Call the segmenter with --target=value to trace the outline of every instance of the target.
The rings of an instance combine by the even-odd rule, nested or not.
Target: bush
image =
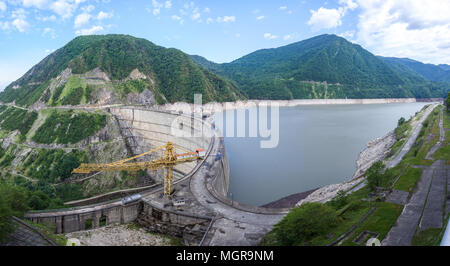
[[[337,224],[338,220],[336,213],[331,207],[318,203],[306,203],[299,207],[295,208],[288,214],[277,224],[275,226],[273,231],[279,244],[284,246],[303,245],[315,237],[326,233],[331,228]]]
[[[335,198],[334,198],[330,201],[331,207],[332,205],[335,209],[339,209],[343,207],[348,204],[348,196],[346,196],[346,192],[342,190],[339,190]]]
[[[13,224],[11,219],[13,215],[14,216],[22,217],[24,212],[29,209],[26,204],[27,192],[25,189],[10,185],[0,183],[0,242],[5,239],[8,234],[14,230]]]
[[[399,126],[403,125],[406,121],[407,120],[403,117],[401,117],[398,122],[398,126]]]
[[[380,187],[386,184],[387,179],[388,181],[388,176],[384,171],[384,164],[380,161],[378,161],[373,164],[366,172],[366,178],[367,184],[371,191],[375,190],[376,187]]]

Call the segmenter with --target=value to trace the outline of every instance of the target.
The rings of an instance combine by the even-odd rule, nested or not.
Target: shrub
[[[331,207],[332,205],[335,209],[339,209],[343,207],[348,204],[348,196],[346,196],[346,192],[342,190],[339,190],[335,198],[334,198],[330,201]]]
[[[295,208],[280,221],[274,228],[274,232],[279,243],[284,246],[298,245],[302,245],[314,238],[327,232],[331,228],[335,226],[338,220],[336,213],[331,207],[318,203],[307,203]]]
[[[368,186],[372,192],[377,187],[384,186],[388,178],[388,176],[384,171],[384,165],[381,161],[377,161],[379,162],[375,162],[366,172],[366,175],[367,179],[366,179]]]

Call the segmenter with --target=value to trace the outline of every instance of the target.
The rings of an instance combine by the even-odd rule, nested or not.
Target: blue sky
[[[228,62],[261,48],[277,47],[325,33],[334,33],[361,45],[375,54],[388,56],[407,57],[429,63],[450,63],[450,0],[330,0],[326,1],[296,0],[238,0],[217,1],[209,0],[135,0],[131,1],[115,0],[0,0],[0,89],[21,76],[31,67],[53,51],[61,47],[78,35],[116,33],[127,34],[148,39],[158,45],[177,48],[187,53],[201,55],[214,62]]]

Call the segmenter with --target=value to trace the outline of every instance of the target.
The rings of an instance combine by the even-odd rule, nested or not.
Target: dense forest
[[[395,98],[414,97],[418,98],[445,97],[446,93],[450,87],[446,78],[432,79],[430,75],[420,75],[415,68],[408,66],[399,67],[386,60],[375,56],[360,46],[335,35],[321,35],[313,38],[278,48],[259,50],[236,60],[230,63],[220,64],[213,63],[199,56],[190,56],[194,61],[206,68],[235,82],[242,91],[251,99],[297,99],[320,98]],[[434,66],[435,68],[427,72],[431,73],[435,71],[440,73],[435,75],[450,77],[450,72],[444,70],[445,67]],[[321,95],[314,93],[317,88],[325,92]]]

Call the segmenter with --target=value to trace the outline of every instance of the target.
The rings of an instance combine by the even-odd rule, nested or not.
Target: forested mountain
[[[402,66],[406,67],[418,74],[431,81],[442,82],[450,82],[450,66],[446,65],[440,65],[426,64],[413,60],[406,58],[379,57],[387,63],[392,66]]]
[[[432,82],[409,68],[402,65],[393,65],[375,56],[361,47],[335,35],[321,35],[310,39],[277,48],[259,50],[229,63],[221,64],[216,64],[198,56],[190,56],[196,63],[220,75],[225,76],[234,81],[249,98],[264,99],[334,98],[373,98],[416,97],[420,98],[435,97],[443,97],[449,86],[445,84]]]
[[[407,59],[377,57],[361,47],[335,35],[322,35],[306,40],[277,48],[259,50],[229,63],[219,64],[207,60],[200,56],[190,56],[176,49],[158,46],[146,40],[124,35],[79,36],[65,46],[51,54],[30,70],[22,77],[8,86],[0,95],[0,102],[11,102],[23,106],[40,105],[57,106],[64,105],[125,103],[130,104],[143,104],[162,103],[181,101],[192,102],[194,93],[202,93],[204,102],[216,101],[220,102],[244,99],[304,99],[327,98],[390,98],[413,97],[421,98],[438,97],[445,97],[449,87],[450,77],[449,65],[434,66]]]
[[[146,40],[124,35],[103,35],[101,36],[84,36],[78,37],[62,48],[48,56],[19,79],[8,86],[0,96],[0,101],[7,102],[16,101],[16,104],[28,106],[38,101],[52,105],[67,104],[78,104],[105,100],[98,96],[98,91],[106,89],[118,95],[114,101],[120,101],[120,97],[126,98],[129,93],[142,93],[146,88],[152,93],[158,103],[181,101],[192,102],[194,93],[203,93],[203,101],[232,101],[242,98],[237,89],[226,80],[195,64],[188,55],[176,49],[168,49],[154,44]],[[70,99],[63,99],[71,93]],[[73,86],[65,86],[71,81]]]

